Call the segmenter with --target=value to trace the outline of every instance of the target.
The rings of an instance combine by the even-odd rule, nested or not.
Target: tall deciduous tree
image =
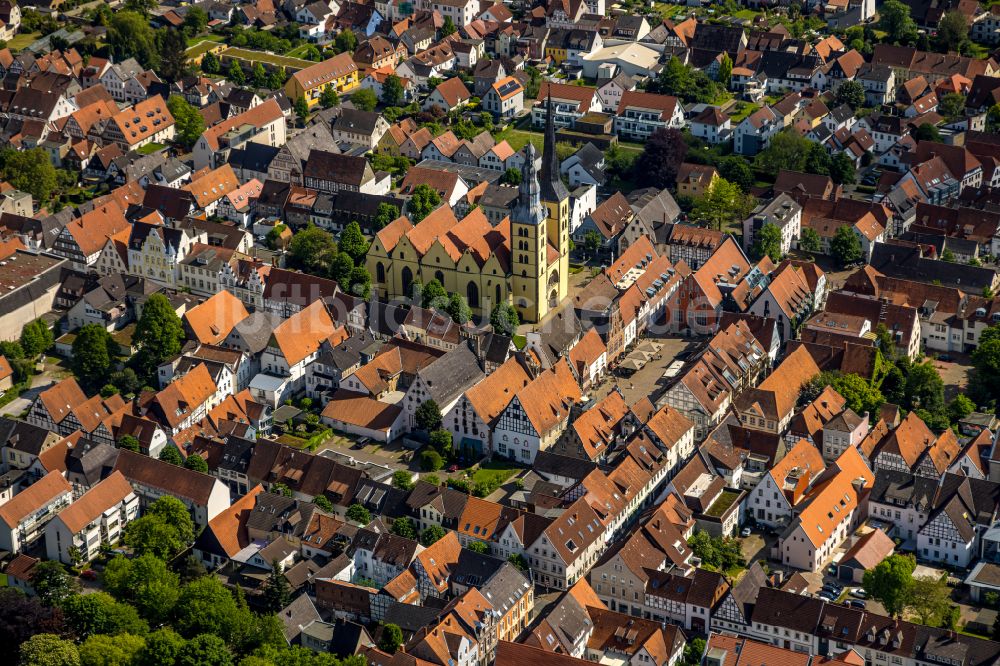
[[[130,559],[118,556],[109,561],[101,575],[101,579],[107,591],[116,598],[135,606],[144,618],[154,625],[158,625],[168,620],[177,602],[179,591],[179,576],[170,570],[166,562],[150,553]]]
[[[415,419],[417,427],[428,433],[430,433],[440,428],[442,423],[442,416],[438,405],[433,399],[429,399],[420,404],[415,411]]]
[[[637,159],[635,165],[635,172],[640,184],[661,188],[671,187],[676,183],[677,173],[687,153],[687,145],[680,130],[660,128],[653,132],[646,142],[643,152]]]
[[[755,201],[752,196],[743,193],[739,188],[722,178],[718,178],[713,181],[704,194],[696,200],[692,213],[693,217],[697,220],[703,221],[720,230],[727,225],[746,218],[753,209]]]
[[[822,240],[817,232],[812,227],[807,227],[802,230],[798,244],[799,249],[806,252],[819,252],[822,247]]]
[[[959,51],[968,38],[969,24],[968,20],[962,12],[956,10],[952,10],[945,13],[938,24],[937,42],[940,49],[946,52]]]
[[[77,586],[75,580],[71,577],[62,563],[55,560],[47,560],[37,563],[31,572],[31,584],[37,595],[45,604],[52,606],[60,605],[66,598],[75,593]]]
[[[917,27],[910,13],[910,7],[900,0],[886,0],[879,10],[879,28],[887,33],[887,41],[897,44],[911,45],[917,38]]]
[[[401,628],[397,625],[392,623],[383,624],[378,645],[381,650],[389,654],[395,654],[403,642],[403,636]]]
[[[491,310],[490,322],[495,332],[508,336],[514,336],[520,323],[519,315],[514,307],[507,303],[499,303]]]
[[[888,613],[894,617],[900,614],[906,605],[909,589],[916,563],[912,555],[893,554],[886,558],[875,567],[866,571],[863,580],[864,588],[872,598],[880,602]]]
[[[70,641],[65,640],[54,634],[36,634],[20,646],[20,666],[81,666],[80,656],[76,645]]]
[[[414,223],[421,221],[441,203],[441,197],[439,193],[425,184],[420,184],[415,187],[410,200],[407,205],[409,214]]]
[[[862,84],[857,81],[850,80],[842,82],[837,89],[836,96],[836,102],[849,105],[851,108],[856,109],[864,105],[865,101],[865,90]]]
[[[404,91],[401,78],[394,74],[389,74],[386,78],[382,85],[381,99],[383,104],[387,106],[398,106],[402,103],[404,95]]]
[[[37,203],[45,203],[50,199],[58,186],[58,174],[46,151],[40,148],[18,151],[8,148],[0,152],[1,173],[4,179],[17,189],[30,193]]]
[[[330,233],[310,223],[305,227],[294,234],[288,248],[288,257],[292,266],[313,274],[324,274],[328,272],[330,264],[337,253],[337,245]]]
[[[167,297],[158,293],[150,296],[144,305],[133,336],[133,343],[139,348],[138,361],[139,365],[150,378],[160,363],[179,354],[185,337],[182,323]]]
[[[378,100],[373,90],[366,88],[355,91],[351,96],[351,102],[355,108],[364,111],[373,111],[377,105]]]
[[[139,13],[128,11],[117,12],[112,18],[107,35],[108,46],[116,61],[120,61],[134,56],[141,66],[154,69],[158,67],[160,56],[155,33],[151,27],[147,18]]]
[[[781,243],[782,239],[781,231],[775,224],[769,223],[764,225],[756,234],[753,245],[751,249],[754,258],[758,259],[768,256],[773,262],[777,263],[781,259],[782,255]]]
[[[50,328],[41,319],[37,319],[30,322],[23,327],[20,339],[20,343],[26,356],[30,358],[36,357],[48,350],[54,343],[54,336]]]
[[[842,267],[860,261],[863,256],[860,240],[852,227],[848,225],[843,225],[837,229],[833,238],[830,243],[830,251],[832,256]]]
[[[362,264],[369,249],[369,243],[361,231],[360,226],[357,221],[352,221],[346,226],[341,234],[339,244],[339,250],[350,256],[356,266]]]
[[[205,130],[205,123],[204,118],[193,105],[191,105],[182,95],[171,95],[167,103],[175,122],[175,140],[187,149],[191,148]]]
[[[111,350],[114,344],[109,332],[98,324],[85,324],[78,332],[72,344],[72,355],[70,366],[76,376],[86,388],[93,389],[103,384],[111,368]]]

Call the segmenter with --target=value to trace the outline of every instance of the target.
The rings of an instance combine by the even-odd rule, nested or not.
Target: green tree
[[[452,454],[452,450],[453,440],[451,432],[447,430],[439,428],[429,433],[429,441],[432,447],[445,458],[450,458]]]
[[[252,69],[251,76],[254,87],[261,88],[265,86],[267,82],[267,73],[262,63],[257,62]]]
[[[50,328],[39,318],[28,323],[23,327],[20,339],[21,346],[26,356],[30,358],[37,357],[51,348],[54,343],[54,336]]]
[[[468,322],[472,317],[472,311],[465,298],[457,294],[453,293],[449,297],[448,303],[445,309],[455,323],[462,325]]]
[[[522,175],[520,170],[516,168],[509,168],[501,178],[501,183],[513,186],[520,186],[522,179]]]
[[[126,434],[120,437],[117,442],[118,448],[128,450],[137,453],[139,453],[141,449],[139,440],[134,436]]]
[[[149,634],[146,638],[145,645],[139,653],[135,662],[136,666],[175,666],[177,658],[185,644],[185,640],[178,634],[170,628],[163,628]]]
[[[189,545],[194,540],[194,524],[190,514],[184,504],[173,496],[162,496],[150,505],[143,516],[127,525],[125,531],[125,543],[139,555],[149,553],[164,559],[168,559]]]
[[[17,151],[7,147],[0,154],[1,173],[6,181],[16,189],[30,193],[36,202],[44,204],[50,200],[58,185],[57,172],[45,150],[40,148],[34,148],[22,151]]]
[[[115,557],[109,561],[101,575],[101,579],[107,592],[119,600],[133,605],[145,619],[154,625],[160,625],[168,620],[177,602],[179,591],[179,576],[170,570],[166,562],[150,552],[131,559],[120,556]]]
[[[184,462],[184,459],[174,445],[168,443],[161,451],[158,457],[159,460],[178,466],[183,466]]]
[[[874,415],[878,413],[885,400],[879,389],[870,385],[865,379],[854,373],[843,374],[835,371],[828,371],[818,374],[810,383],[812,392],[818,395],[827,384],[835,389],[847,401],[847,405],[858,414],[868,413]]]
[[[271,485],[270,492],[277,495],[290,498],[293,497],[293,493],[291,489],[286,485],[282,483],[276,483]]]
[[[70,641],[65,640],[54,634],[43,633],[34,635],[20,646],[20,666],[81,666],[80,656],[76,645]]]
[[[123,634],[145,635],[148,631],[148,624],[139,615],[137,610],[129,604],[118,602],[109,594],[102,592],[83,595],[79,594],[71,595],[62,602],[61,606],[67,625],[76,636],[83,639],[96,634],[105,634],[112,635]]]
[[[246,75],[240,63],[234,57],[230,62],[226,75],[226,78],[237,86],[243,86],[246,82]]]
[[[442,415],[436,401],[429,399],[420,404],[415,411],[415,420],[417,427],[426,432],[430,433],[441,427],[442,421]]]
[[[489,554],[489,545],[482,541],[474,541],[467,546],[468,549],[479,554]]]
[[[148,377],[154,376],[158,365],[167,359],[177,356],[180,352],[185,336],[182,323],[166,295],[158,293],[150,296],[144,305],[133,335],[133,343],[139,348],[138,359],[139,367],[143,368]]]
[[[948,403],[947,410],[949,419],[952,423],[956,423],[976,411],[976,406],[974,402],[964,394],[958,394],[952,401]]]
[[[326,496],[322,495],[318,495],[311,500],[322,510],[328,513],[333,513],[335,509],[332,503]]]
[[[371,521],[371,516],[369,511],[365,507],[360,504],[355,503],[350,506],[346,512],[346,516],[348,519],[363,525],[368,525]]]
[[[207,474],[209,471],[208,463],[198,454],[190,454],[184,462],[184,467],[191,470]]]
[[[755,237],[751,252],[755,259],[760,259],[767,255],[776,264],[782,257],[781,243],[782,239],[781,230],[775,225],[771,223],[767,223],[758,231]]]
[[[444,19],[440,33],[442,37],[446,37],[450,35],[455,33],[457,29],[451,17],[447,16]]]
[[[135,58],[142,67],[155,69],[159,67],[160,53],[155,32],[151,27],[147,18],[139,13],[128,11],[121,11],[113,15],[107,34],[107,43],[110,51],[117,61],[121,61],[131,57]]]
[[[440,470],[444,465],[444,461],[440,453],[432,448],[427,448],[421,453],[420,460],[420,466],[422,471],[429,472],[435,472]]]
[[[435,277],[427,283],[423,288],[421,294],[421,306],[430,309],[438,309],[442,310],[446,308],[448,304],[448,293]]]
[[[280,565],[276,559],[271,561],[271,569],[265,582],[262,586],[261,596],[263,606],[269,613],[277,613],[286,607],[291,601],[291,589],[288,581],[284,574]]]
[[[510,337],[515,334],[520,324],[519,316],[515,308],[507,303],[498,303],[493,307],[490,317],[490,323],[496,333]]]
[[[375,225],[378,229],[382,229],[400,216],[400,211],[397,207],[387,203],[380,203],[377,210],[375,221]]]
[[[78,648],[81,662],[81,666],[132,666],[136,661],[138,655],[145,645],[145,640],[140,636],[128,634],[120,634],[115,636],[101,635],[93,635],[87,638]]]
[[[399,106],[403,102],[404,90],[400,77],[394,74],[390,74],[385,80],[382,85],[381,101],[385,105],[391,107]]]
[[[912,555],[904,555],[896,553],[886,558],[873,568],[866,570],[863,579],[863,585],[869,596],[881,603],[890,616],[894,617],[899,615],[903,610],[907,602],[909,590],[916,564],[915,560]]]
[[[420,221],[441,204],[441,197],[439,193],[425,184],[420,184],[415,187],[407,206],[410,216],[415,224]]]
[[[701,663],[703,655],[705,651],[706,643],[704,639],[696,637],[689,641],[684,648],[683,659],[685,666],[696,666]]]
[[[378,100],[373,90],[367,88],[363,88],[354,92],[351,96],[351,101],[354,107],[360,110],[371,112],[377,107]]]
[[[519,571],[526,572],[530,566],[524,556],[518,553],[515,553],[508,556],[507,561],[514,565]]]
[[[879,10],[879,19],[878,28],[887,33],[886,41],[896,44],[910,45],[917,40],[917,26],[910,14],[910,7],[900,0],[886,0]]]
[[[94,388],[101,384],[111,368],[112,350],[114,343],[110,335],[103,327],[97,324],[87,324],[79,329],[72,345],[73,354],[70,362],[70,366],[76,376],[86,388]]]
[[[430,525],[420,534],[420,541],[423,546],[429,547],[442,538],[446,536],[446,531],[440,525]]]
[[[200,634],[213,633],[228,643],[235,643],[241,638],[241,634],[252,627],[247,626],[250,614],[245,605],[245,601],[238,602],[231,592],[215,576],[208,576],[191,581],[181,588],[177,605],[175,610],[173,626],[183,636],[192,638]]]
[[[645,142],[642,154],[635,161],[635,174],[641,184],[661,188],[671,187],[675,185],[678,171],[687,154],[688,148],[682,133],[676,129],[657,128]]]
[[[818,143],[810,142],[805,161],[804,170],[808,173],[823,175],[829,175],[831,163],[831,158],[825,147]]]
[[[398,625],[391,623],[387,623],[382,626],[378,644],[379,649],[389,654],[396,654],[403,641],[403,634],[401,629]]]
[[[208,52],[203,57],[201,63],[201,68],[204,73],[209,74],[218,74],[221,68],[221,64],[217,56],[213,52]]]
[[[803,251],[812,253],[819,252],[822,247],[822,241],[818,233],[812,227],[804,227],[801,232],[798,244],[799,249]]]
[[[842,82],[837,89],[835,98],[838,104],[848,104],[852,109],[856,109],[865,105],[865,90],[863,86],[860,82],[852,80]]]
[[[371,275],[364,266],[356,266],[350,271],[349,286],[349,292],[355,296],[367,301],[371,296],[371,291],[372,279]]]
[[[860,240],[850,225],[842,225],[836,231],[834,237],[830,242],[830,252],[833,258],[843,267],[857,262],[861,260],[863,256]]]
[[[34,566],[31,573],[31,584],[36,594],[43,603],[49,606],[58,606],[76,591],[76,581],[71,577],[62,563],[55,560],[43,560]]]
[[[707,189],[704,195],[698,198],[692,211],[692,216],[697,220],[702,221],[719,230],[744,219],[748,216],[754,207],[755,201],[753,197],[742,192],[736,186],[722,178],[716,178]]]
[[[839,152],[832,156],[830,165],[829,174],[834,182],[838,184],[843,184],[854,183],[856,178],[856,172],[854,163],[848,155],[844,152]]]
[[[325,109],[331,108],[340,104],[339,94],[334,86],[331,85],[324,88],[319,97],[319,104]]]
[[[111,373],[110,378],[112,383],[121,393],[126,395],[139,393],[143,387],[143,383],[132,368],[125,367],[122,370]]]
[[[203,8],[196,5],[190,5],[184,17],[184,28],[189,36],[196,36],[204,31],[208,23],[209,17]]]
[[[288,258],[292,267],[314,274],[323,274],[328,272],[330,264],[337,253],[337,246],[331,234],[310,223],[305,228],[301,229],[293,235],[288,247]]]
[[[187,46],[187,41],[182,31],[162,29],[155,33],[156,42],[159,58],[159,64],[156,69],[162,78],[169,82],[175,82],[189,74],[189,69],[185,53]]]
[[[205,123],[204,118],[193,105],[187,102],[182,95],[170,95],[167,104],[175,120],[175,140],[185,148],[190,149],[195,143],[205,130]]]
[[[234,662],[232,653],[222,638],[210,633],[203,633],[186,642],[179,652],[176,662],[177,666],[232,666]]]
[[[783,169],[797,171],[805,171],[805,163],[813,142],[791,131],[782,131],[774,136],[767,147],[756,156],[754,161],[757,168],[772,178],[776,177],[779,171]]]
[[[716,78],[719,84],[724,88],[728,90],[730,86],[733,66],[733,61],[727,52],[723,52]]]
[[[904,387],[905,402],[904,407],[908,409],[924,409],[933,414],[941,414],[945,408],[944,395],[944,384],[932,361],[916,364],[912,364],[908,370]]]
[[[349,255],[356,265],[361,265],[365,258],[369,248],[369,243],[362,233],[358,222],[352,221],[346,226],[341,234],[339,242],[339,250]]]
[[[940,99],[937,111],[947,119],[951,120],[961,117],[964,113],[966,102],[966,97],[959,93],[947,93]]]
[[[928,141],[940,143],[942,139],[939,129],[935,125],[925,122],[916,129],[913,134],[914,138],[918,141]]]
[[[730,156],[721,160],[718,166],[719,175],[723,178],[738,186],[744,193],[748,193],[755,183],[755,176],[751,167],[748,161],[742,157]]]
[[[392,485],[397,488],[403,490],[411,490],[414,486],[411,473],[406,470],[398,470],[392,474]]]
[[[945,13],[939,21],[937,35],[937,43],[940,49],[945,52],[958,52],[968,39],[969,23],[966,17],[961,11],[952,10]]]
[[[417,531],[413,521],[405,517],[400,517],[395,519],[390,527],[390,531],[398,536],[414,540],[417,539]]]
[[[305,96],[299,96],[295,101],[293,105],[293,109],[298,119],[303,123],[308,119],[309,113],[309,106]]]
[[[358,44],[358,39],[354,32],[350,30],[342,30],[336,37],[334,42],[336,47],[339,52],[349,52],[353,53],[357,48]]]
[[[905,602],[906,609],[915,616],[918,622],[925,625],[938,625],[949,612],[950,592],[944,576],[938,578],[927,576],[921,576],[910,579]]]
[[[340,284],[345,288],[350,284],[351,279],[351,275],[355,267],[354,262],[347,253],[336,253],[330,262],[329,277]]]
[[[584,248],[588,255],[592,256],[596,256],[596,254],[604,242],[604,239],[601,234],[596,231],[591,229],[584,233]]]

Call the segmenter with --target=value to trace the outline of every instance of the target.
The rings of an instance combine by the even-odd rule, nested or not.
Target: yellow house
[[[701,197],[712,185],[718,178],[718,173],[715,167],[689,163],[682,163],[678,171],[677,180],[677,191],[679,195],[683,195],[693,198]]]
[[[537,322],[566,297],[568,285],[569,231],[569,195],[559,177],[553,126],[550,121],[547,125],[541,184],[536,167],[536,151],[531,143],[526,144],[523,176],[517,204],[512,215],[494,228],[478,207],[459,222],[448,205],[440,206],[415,226],[404,216],[377,232],[366,258],[366,267],[374,279],[374,287],[380,296],[391,299],[411,297],[414,283],[437,279],[448,292],[462,295],[475,313],[487,316],[498,303],[513,304],[524,322]]]
[[[292,74],[285,85],[285,92],[289,99],[293,101],[304,96],[310,108],[317,104],[322,93],[327,87],[332,87],[339,93],[349,92],[360,85],[359,70],[350,53],[345,52]]]

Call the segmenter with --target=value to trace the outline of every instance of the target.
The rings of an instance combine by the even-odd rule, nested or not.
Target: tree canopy
[[[133,336],[133,342],[138,348],[137,362],[148,378],[154,376],[158,365],[164,361],[179,354],[185,337],[182,321],[165,295],[157,293],[150,296],[144,305]]]
[[[775,225],[771,223],[767,223],[756,233],[751,251],[752,255],[757,259],[767,256],[775,263],[779,262],[782,256],[781,242],[782,238],[781,230]]]
[[[886,558],[873,568],[866,571],[863,578],[863,584],[865,589],[870,596],[881,603],[890,616],[898,616],[905,607],[909,588],[916,565],[915,560],[912,555],[905,555],[896,553]]]
[[[852,227],[848,225],[842,225],[837,230],[833,238],[830,242],[830,252],[834,259],[842,266],[846,266],[860,261],[863,257],[863,253],[860,240]]]
[[[678,129],[668,128],[657,128],[646,141],[642,154],[635,161],[634,170],[636,177],[641,185],[651,186],[661,188],[671,187],[675,185],[678,171],[687,153],[688,148],[682,133]]]

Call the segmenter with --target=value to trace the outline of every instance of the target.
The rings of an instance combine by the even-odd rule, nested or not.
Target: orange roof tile
[[[184,320],[193,331],[195,336],[201,344],[215,345],[225,340],[231,330],[239,323],[250,316],[242,302],[227,290],[222,290],[211,297],[204,302],[187,311],[184,316]]]
[[[59,471],[52,471],[18,494],[0,507],[0,518],[9,528],[13,529],[26,517],[34,512],[53,499],[63,494],[72,495],[72,488]]]
[[[58,514],[58,518],[63,522],[71,534],[76,534],[89,524],[97,519],[107,510],[120,503],[134,491],[120,471],[114,471],[109,476],[98,483],[86,492],[68,507]]]
[[[335,335],[339,328],[333,320],[323,302],[317,300],[299,312],[293,315],[276,327],[272,335],[289,366],[293,366],[318,350],[322,342]]]
[[[489,425],[503,412],[517,393],[530,383],[530,377],[522,365],[515,357],[511,357],[479,383],[466,391],[465,396],[475,411],[484,422]]]

